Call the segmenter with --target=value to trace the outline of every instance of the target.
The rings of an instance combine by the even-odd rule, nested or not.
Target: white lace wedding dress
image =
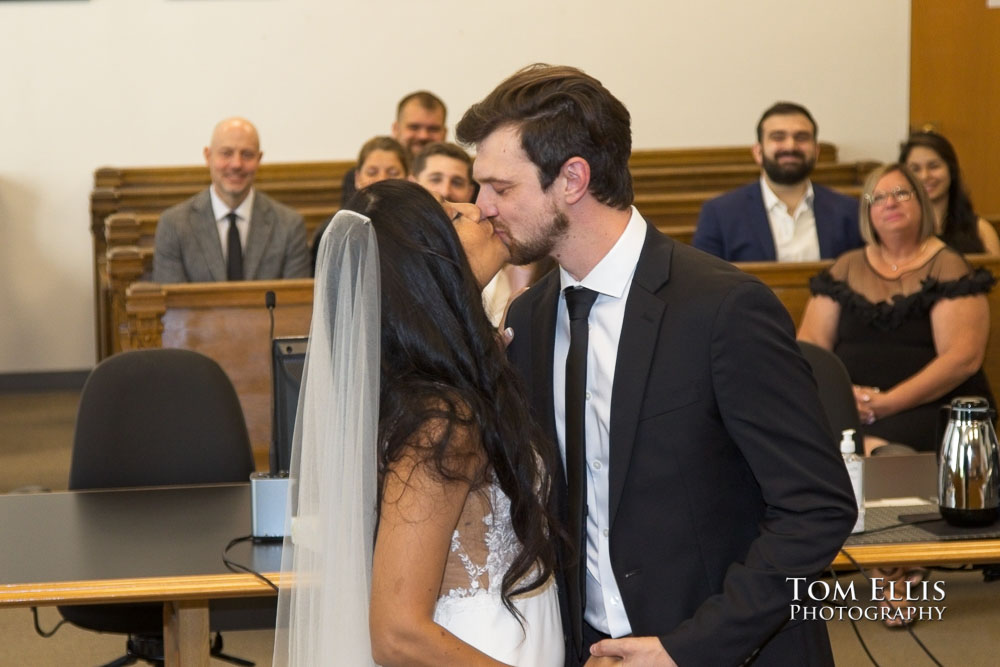
[[[514,605],[524,617],[523,626],[503,605],[500,593],[503,578],[520,546],[510,521],[510,500],[495,483],[470,492],[453,536],[444,574],[440,596],[436,605],[434,620],[462,640],[504,663],[521,667],[556,667],[564,664],[564,645],[556,585],[551,578],[541,587],[527,594],[513,598]]]

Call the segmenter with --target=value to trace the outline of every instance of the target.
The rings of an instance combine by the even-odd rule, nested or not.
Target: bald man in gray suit
[[[209,146],[203,150],[212,180],[212,187],[163,212],[157,226],[152,280],[163,283],[223,281],[228,280],[260,280],[310,277],[310,267],[303,216],[253,189],[253,181],[262,156],[256,127],[242,117],[222,120],[216,127]]]

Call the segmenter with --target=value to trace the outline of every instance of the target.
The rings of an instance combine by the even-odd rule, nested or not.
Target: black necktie
[[[231,211],[227,216],[229,222],[229,226],[227,240],[227,280],[232,281],[243,280],[243,262],[242,249],[239,232],[237,226],[237,214]]]
[[[570,343],[566,363],[565,392],[565,447],[568,499],[568,528],[570,540],[577,551],[577,558],[569,560],[567,571],[568,598],[572,636],[578,650],[583,650],[582,627],[584,606],[586,602],[585,591],[586,557],[586,503],[587,491],[585,453],[585,400],[587,369],[588,333],[588,315],[599,293],[585,288],[567,288],[564,292],[570,324]]]

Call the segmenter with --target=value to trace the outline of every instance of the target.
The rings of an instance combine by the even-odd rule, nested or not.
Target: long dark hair
[[[379,425],[379,505],[390,465],[415,452],[432,473],[446,480],[464,479],[477,488],[492,474],[511,503],[511,522],[522,547],[503,579],[501,593],[505,606],[517,616],[509,597],[537,588],[547,580],[555,564],[555,523],[549,509],[554,453],[526,407],[520,382],[497,343],[495,332],[486,316],[478,288],[454,227],[438,202],[423,187],[405,180],[386,180],[360,190],[346,207],[371,218],[378,244],[382,298],[381,373]],[[474,480],[461,472],[471,455],[486,461]],[[525,578],[537,562],[539,567],[533,577]]]
[[[974,211],[972,203],[964,184],[956,153],[951,143],[942,135],[932,132],[916,132],[911,135],[901,148],[899,162],[906,165],[911,150],[916,147],[923,147],[934,151],[945,163],[949,172],[950,183],[948,192],[947,211],[945,218],[941,223],[940,238],[955,249],[965,253],[985,252],[985,248],[978,234],[978,216]]]

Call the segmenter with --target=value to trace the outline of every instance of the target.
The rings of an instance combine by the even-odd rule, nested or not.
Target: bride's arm
[[[432,620],[441,584],[451,539],[470,489],[468,481],[441,479],[420,448],[413,448],[391,467],[385,476],[378,530],[374,550],[370,623],[373,657],[379,665],[424,665],[433,666],[449,664],[498,666],[502,664],[463,642]],[[465,461],[460,467],[468,467],[466,479],[472,479],[479,464],[479,456],[465,456]]]

